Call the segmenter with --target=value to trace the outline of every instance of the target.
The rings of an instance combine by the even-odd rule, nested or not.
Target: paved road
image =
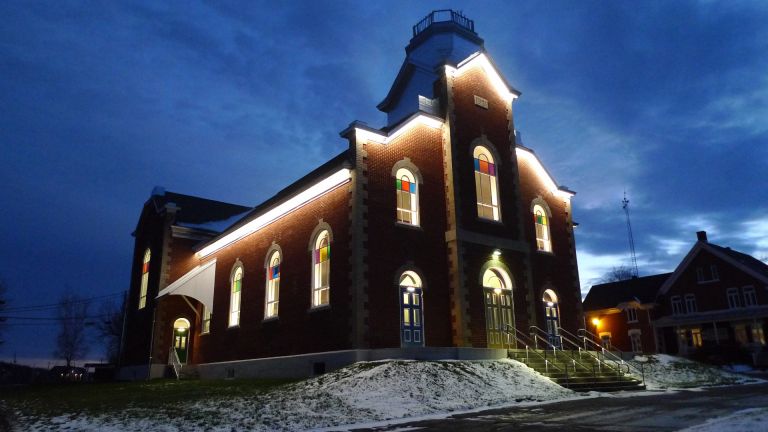
[[[710,418],[721,417],[743,409],[768,406],[768,384],[712,388],[696,391],[682,391],[675,393],[650,393],[644,396],[630,397],[614,396],[584,399],[536,406],[503,408],[469,414],[456,415],[445,419],[418,421],[371,429],[355,429],[355,431],[392,431],[405,429],[411,431],[513,431],[517,432],[540,431],[642,431],[673,431],[703,423]]]

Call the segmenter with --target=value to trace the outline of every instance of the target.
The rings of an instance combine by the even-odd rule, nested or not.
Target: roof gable
[[[591,311],[612,308],[616,307],[622,303],[635,301],[641,304],[648,304],[654,302],[659,289],[662,285],[669,277],[671,273],[660,274],[601,284],[592,286],[583,303],[584,311]]]

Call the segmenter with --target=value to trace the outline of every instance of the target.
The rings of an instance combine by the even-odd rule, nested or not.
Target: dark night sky
[[[432,9],[452,7],[467,13],[505,77],[524,94],[515,102],[515,121],[526,145],[534,149],[558,181],[579,192],[573,200],[582,287],[615,266],[628,263],[626,228],[620,201],[625,189],[629,196],[641,275],[672,270],[695,240],[696,230],[707,230],[711,241],[764,258],[768,253],[768,2],[607,2],[598,0],[573,2],[387,2],[383,4],[338,1],[274,2],[180,2],[162,7],[153,2],[43,2],[7,1],[0,3],[0,180],[4,186],[0,211],[0,275],[9,287],[10,307],[54,303],[67,287],[88,297],[111,294],[128,288],[133,231],[142,205],[156,184],[174,191],[248,205],[257,204],[345,148],[338,133],[356,118],[380,127],[386,120],[374,107],[384,97],[402,61],[412,26]],[[0,358],[50,358],[56,327],[41,321],[8,320]],[[33,316],[51,317],[50,310]]]

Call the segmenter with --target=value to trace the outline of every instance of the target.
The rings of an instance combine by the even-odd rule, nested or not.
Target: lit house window
[[[269,259],[269,266],[266,272],[266,288],[265,311],[265,318],[277,317],[278,313],[280,277],[280,253],[277,251],[273,251]]]
[[[240,308],[242,287],[243,271],[242,266],[237,266],[233,274],[231,281],[231,293],[230,304],[229,325],[230,327],[239,325],[240,319]]]
[[[686,294],[685,297],[686,313],[695,313],[697,310],[696,300],[695,295],[691,294]]]
[[[552,248],[551,246],[549,222],[546,211],[539,205],[535,205],[533,211],[534,220],[535,226],[537,249],[541,251],[551,252]]]
[[[629,308],[627,309],[626,310],[627,318],[627,322],[636,322],[638,321],[637,314],[637,309],[635,308]]]
[[[203,306],[202,324],[201,333],[205,334],[210,332],[211,312],[207,307]]]
[[[728,304],[729,308],[736,308],[740,307],[740,299],[739,295],[738,288],[732,287],[734,288],[728,288],[727,292],[727,296]]]
[[[681,298],[680,296],[672,296],[670,300],[671,301],[672,311],[673,315],[680,315],[684,313]]]
[[[397,213],[397,221],[408,224],[419,225],[419,214],[418,210],[419,204],[418,200],[417,183],[413,174],[407,169],[402,168],[397,171],[396,176]]]
[[[701,330],[700,328],[694,328],[692,329],[691,330],[691,336],[690,343],[691,341],[691,346],[698,348],[702,346],[703,345],[703,341],[702,337]]]
[[[478,216],[482,218],[496,221],[500,221],[497,175],[496,166],[490,152],[482,146],[478,146],[473,151]]]
[[[744,306],[746,307],[757,306],[757,301],[755,289],[753,286],[745,286],[743,288]]]
[[[312,306],[315,307],[329,304],[329,294],[330,256],[330,239],[328,231],[324,230],[318,234],[315,243],[313,254],[313,275]]]
[[[151,251],[147,249],[144,255],[141,275],[140,292],[138,307],[138,309],[143,309],[146,305],[146,301],[148,285],[149,270],[151,255]]]

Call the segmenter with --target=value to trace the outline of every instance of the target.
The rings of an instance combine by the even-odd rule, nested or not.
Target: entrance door
[[[183,318],[179,318],[174,323],[174,348],[181,364],[186,364],[188,353],[189,329],[189,321]]]
[[[551,290],[546,290],[543,297],[545,312],[545,325],[549,340],[552,345],[559,347],[561,342],[559,332],[559,314],[556,294]]]
[[[488,348],[511,348],[511,336],[509,333],[513,326],[512,311],[512,291],[498,288],[484,288],[487,326]]]
[[[403,347],[416,346],[424,346],[422,288],[401,285],[401,344]]]

